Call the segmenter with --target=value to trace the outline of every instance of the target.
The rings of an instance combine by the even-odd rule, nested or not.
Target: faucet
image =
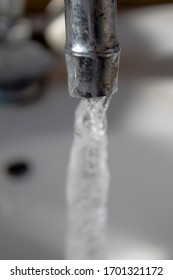
[[[33,27],[30,19],[26,20],[25,14],[26,2],[25,0],[0,0],[0,74],[0,104],[27,104],[36,100],[41,96],[47,75],[48,71],[52,70],[53,64],[53,56],[50,51],[46,49],[38,42],[32,40]]]
[[[117,17],[117,0],[65,0],[66,39],[66,59],[68,79],[69,94],[73,97],[81,97],[85,98],[110,96],[118,90],[118,73],[120,53],[120,49],[117,37],[117,27],[116,23]]]

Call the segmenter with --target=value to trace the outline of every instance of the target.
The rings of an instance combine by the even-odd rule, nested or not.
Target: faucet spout
[[[66,58],[68,77],[69,92],[72,97],[82,97],[86,98],[108,96],[108,97],[117,91],[118,87],[118,69],[119,65],[120,49],[117,37],[117,0],[65,0],[66,35]]]

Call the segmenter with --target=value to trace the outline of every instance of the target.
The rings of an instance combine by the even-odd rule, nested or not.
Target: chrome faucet
[[[74,97],[82,97],[86,98],[108,96],[108,97],[118,90],[118,73],[120,53],[120,49],[117,37],[117,0],[65,0],[66,35],[66,60],[68,76],[69,94]]]

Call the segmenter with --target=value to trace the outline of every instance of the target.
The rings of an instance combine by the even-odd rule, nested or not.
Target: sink
[[[111,181],[108,205],[108,221],[107,232],[108,236],[107,253],[107,259],[171,259],[173,255],[173,225],[172,221],[173,203],[172,173],[173,159],[173,130],[172,126],[173,116],[173,83],[172,79],[173,65],[173,50],[165,42],[158,48],[159,35],[162,39],[162,29],[158,33],[157,24],[160,17],[165,16],[164,27],[166,31],[164,35],[164,40],[169,40],[171,36],[173,20],[170,16],[172,5],[160,6],[119,12],[119,35],[122,48],[122,59],[120,70],[119,93],[113,97],[108,113],[109,164],[111,175]],[[69,98],[66,84],[50,83],[45,89],[42,99],[27,106],[0,106],[0,224],[1,228],[0,237],[0,259],[64,259],[64,252],[66,229],[66,207],[65,196],[66,174],[71,146],[73,138],[73,126],[74,112],[79,100]],[[151,25],[151,30],[144,20],[146,15]]]

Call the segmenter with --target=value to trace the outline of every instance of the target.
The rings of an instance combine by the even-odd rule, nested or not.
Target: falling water
[[[109,187],[109,183],[110,177],[107,162],[107,137],[106,132],[107,128],[106,113],[110,100],[105,97],[101,98],[82,99],[75,113],[75,127],[74,142],[72,147],[69,165],[67,183],[67,193],[68,215],[69,223],[67,243],[67,259],[103,259],[105,256],[105,241],[106,219],[106,213],[107,195]]]

